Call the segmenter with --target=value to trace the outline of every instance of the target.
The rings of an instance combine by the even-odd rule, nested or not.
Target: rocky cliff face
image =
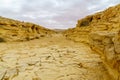
[[[42,37],[49,36],[53,33],[54,33],[54,31],[47,29],[35,24],[26,22],[22,22],[6,18],[2,17],[0,17],[0,42],[7,41],[24,41],[38,38]]]
[[[88,16],[80,20],[78,20],[78,22],[76,26],[76,28],[67,30],[65,33],[64,33],[67,38],[78,42],[83,42],[88,43],[92,50],[101,55],[101,59],[102,59],[104,64],[110,75],[111,76],[114,78],[110,80],[120,80],[120,3],[119,5],[112,7],[109,8],[104,11],[97,13],[93,15]]]

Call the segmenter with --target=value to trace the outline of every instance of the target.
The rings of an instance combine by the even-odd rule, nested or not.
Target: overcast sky
[[[109,7],[120,3],[120,0],[0,0],[0,16],[2,16],[19,20],[24,21],[26,21],[36,23],[48,28],[66,28],[75,27],[76,24],[78,19],[80,19],[86,16],[87,15],[95,13],[95,12],[103,10]]]

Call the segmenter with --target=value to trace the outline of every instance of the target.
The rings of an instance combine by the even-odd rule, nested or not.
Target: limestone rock
[[[24,41],[38,38],[42,37],[49,36],[54,33],[54,31],[50,30],[38,25],[31,23],[26,22],[22,22],[15,20],[10,19],[2,17],[0,17],[0,42],[7,41]]]
[[[79,19],[75,29],[70,29],[64,32],[64,34],[66,37],[67,38],[74,41],[83,42],[87,43],[91,48],[94,51],[99,54],[100,54],[102,60],[104,64],[104,65],[108,71],[108,72],[112,78],[111,80],[120,80],[120,3],[119,5],[112,7],[109,8],[104,11],[96,13],[97,14],[91,15],[90,15],[80,20]]]

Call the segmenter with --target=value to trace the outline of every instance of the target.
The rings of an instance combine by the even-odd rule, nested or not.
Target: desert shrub
[[[79,25],[82,26],[88,26],[89,25],[89,21],[84,21]]]
[[[0,38],[0,42],[4,42],[6,41],[2,38]]]
[[[31,39],[28,37],[24,38],[28,41]]]

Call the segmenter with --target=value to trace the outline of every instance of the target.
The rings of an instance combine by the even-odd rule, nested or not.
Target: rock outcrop
[[[54,31],[44,28],[41,26],[31,23],[26,22],[22,22],[15,20],[10,19],[2,17],[0,17],[0,42],[7,41],[24,41],[38,38],[42,37],[49,36],[54,33]]]
[[[97,13],[93,15],[90,15],[80,20],[79,19],[75,29],[70,29],[64,32],[65,36],[69,39],[79,42],[84,42],[88,44],[91,48],[92,50],[101,55],[101,58],[105,66],[108,71],[110,76],[112,76],[111,80],[120,80],[120,48],[119,50],[120,46],[120,3],[119,5],[112,7],[109,8],[104,11]]]

